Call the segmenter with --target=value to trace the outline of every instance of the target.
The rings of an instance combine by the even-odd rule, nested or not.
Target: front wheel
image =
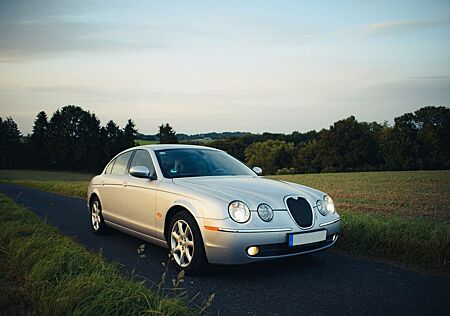
[[[168,241],[169,248],[173,257],[174,263],[178,270],[183,270],[189,274],[197,274],[204,271],[207,262],[203,242],[200,231],[196,222],[190,215],[185,212],[177,213],[172,220],[170,225],[171,229]]]

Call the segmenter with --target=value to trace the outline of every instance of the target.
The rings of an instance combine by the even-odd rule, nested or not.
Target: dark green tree
[[[392,170],[442,169],[450,168],[450,108],[441,106],[440,107],[428,106],[418,110],[413,113],[407,113],[394,119],[394,127],[385,129],[382,136],[380,143],[382,153],[386,162],[386,168]]]
[[[320,158],[318,155],[318,148],[317,150],[318,142],[316,139],[314,139],[305,144],[305,146],[298,150],[293,159],[293,165],[297,171],[297,172],[302,173],[319,173],[322,169]]]
[[[47,167],[49,159],[49,142],[48,144],[49,136],[49,125],[48,118],[46,112],[42,111],[38,113],[34,122],[33,131],[32,136],[31,134],[29,144],[30,156],[34,158],[29,162],[31,166],[42,167]]]
[[[80,150],[79,145],[80,129],[82,128],[81,121],[84,111],[79,106],[68,105],[56,111],[50,120],[49,127],[49,139],[50,167],[65,170],[76,170],[80,162],[77,156],[77,151]]]
[[[358,122],[353,115],[348,118],[335,122],[333,126],[328,130],[322,130],[319,134],[319,138],[317,143],[309,145],[307,149],[301,150],[296,158],[296,166],[299,170],[310,171],[319,169],[323,172],[350,171],[372,170],[381,168],[382,162],[382,158],[379,153],[379,149],[378,142],[382,127],[377,123]]]
[[[294,145],[291,143],[286,143],[285,141],[275,140],[270,140],[270,139],[263,142],[257,142],[249,146],[245,151],[247,165],[252,167],[257,166],[262,168],[265,174],[275,174],[280,169],[292,167],[292,158],[294,151]]]
[[[21,134],[18,129],[17,125],[11,117],[7,117],[4,121],[1,117],[0,120],[0,168],[12,168],[20,166],[22,160],[23,148],[21,141]]]
[[[104,160],[103,144],[101,143],[100,126],[100,121],[96,116],[96,115],[87,111],[83,111],[80,115],[79,122],[79,128],[77,132],[76,144],[77,148],[75,156],[74,170],[84,170],[92,172],[99,172],[104,164]]]
[[[421,148],[420,152],[422,159],[423,167],[426,169],[435,169],[450,168],[450,108],[442,106],[438,107],[432,106],[426,106],[414,112],[415,117],[415,121],[418,127],[418,142]]]
[[[123,131],[119,127],[114,121],[110,120],[106,125],[101,131],[102,137],[104,144],[104,150],[106,157],[111,158],[117,154],[122,150],[122,143]]]
[[[159,131],[157,135],[159,138],[159,143],[162,144],[174,144],[178,143],[178,139],[177,138],[176,133],[171,126],[167,123],[165,125],[163,124],[159,127]]]
[[[134,122],[130,119],[129,119],[123,131],[123,140],[122,138],[124,148],[128,148],[136,146],[136,145],[135,138],[136,140],[138,134],[138,130],[137,130]]]
[[[53,115],[48,125],[48,140],[49,156],[48,167],[64,170],[74,170],[97,171],[101,169],[101,165],[105,163],[105,154],[104,147],[106,146],[102,140],[100,128],[100,122],[94,114],[84,110],[81,107],[70,105],[57,110]]]

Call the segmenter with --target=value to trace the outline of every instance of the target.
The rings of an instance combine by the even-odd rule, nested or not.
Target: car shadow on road
[[[314,255],[309,254],[304,255],[282,258],[269,260],[239,265],[210,265],[204,275],[205,277],[222,275],[225,278],[238,276],[246,278],[247,277],[252,278],[265,277],[269,275],[272,277],[278,274],[285,276],[291,272],[298,274],[299,271],[307,272],[311,269],[316,269],[327,264]]]
[[[239,265],[221,265],[209,264],[203,273],[193,276],[189,276],[190,279],[205,280],[221,280],[234,279],[238,276],[243,281],[260,281],[270,277],[288,278],[289,275],[297,277],[306,274],[316,274],[326,270],[327,275],[333,268],[332,260],[328,251],[319,253],[300,255],[282,258],[274,259]],[[137,273],[145,277],[154,284],[158,282],[165,269],[163,263],[169,266],[167,272],[169,278],[175,278],[178,272],[170,262],[167,249],[152,244],[114,230],[111,230],[108,235],[98,239],[104,247],[103,249],[107,258],[111,260],[116,260],[124,264],[124,269],[129,273],[133,270],[132,274]],[[145,244],[145,250],[140,254],[138,250],[142,244]]]

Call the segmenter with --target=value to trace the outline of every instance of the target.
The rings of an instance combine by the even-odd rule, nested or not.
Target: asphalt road
[[[238,266],[212,266],[204,276],[198,277],[187,276],[183,286],[189,291],[189,295],[199,294],[199,299],[204,299],[211,293],[215,293],[215,299],[210,310],[211,314],[232,315],[326,315],[330,314],[353,315],[450,315],[450,278],[417,273],[395,266],[374,260],[357,258],[341,254],[335,251],[326,251],[313,255],[300,256],[270,262]],[[159,283],[163,269],[161,263],[168,259],[166,250],[150,244],[146,245],[145,258],[140,258],[136,248],[144,242],[116,231],[106,236],[97,236],[91,232],[89,224],[90,217],[84,200],[60,196],[44,192],[10,185],[0,184],[0,192],[4,193],[59,228],[61,232],[74,238],[80,243],[97,253],[101,249],[106,259],[120,261],[126,273],[138,273],[152,283]],[[171,267],[170,274],[175,276],[175,271]]]

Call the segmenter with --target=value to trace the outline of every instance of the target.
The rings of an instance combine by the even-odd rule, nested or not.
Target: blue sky
[[[154,134],[159,124],[169,122],[178,132],[191,133],[214,131],[290,132],[325,128],[337,120],[352,115],[363,121],[383,121],[427,105],[450,105],[450,1],[141,1],[0,1],[0,117],[12,116],[24,133],[30,132],[35,115],[41,110],[52,113],[61,106],[73,103],[98,114],[104,124],[110,118],[122,125],[131,117],[141,132]]]

